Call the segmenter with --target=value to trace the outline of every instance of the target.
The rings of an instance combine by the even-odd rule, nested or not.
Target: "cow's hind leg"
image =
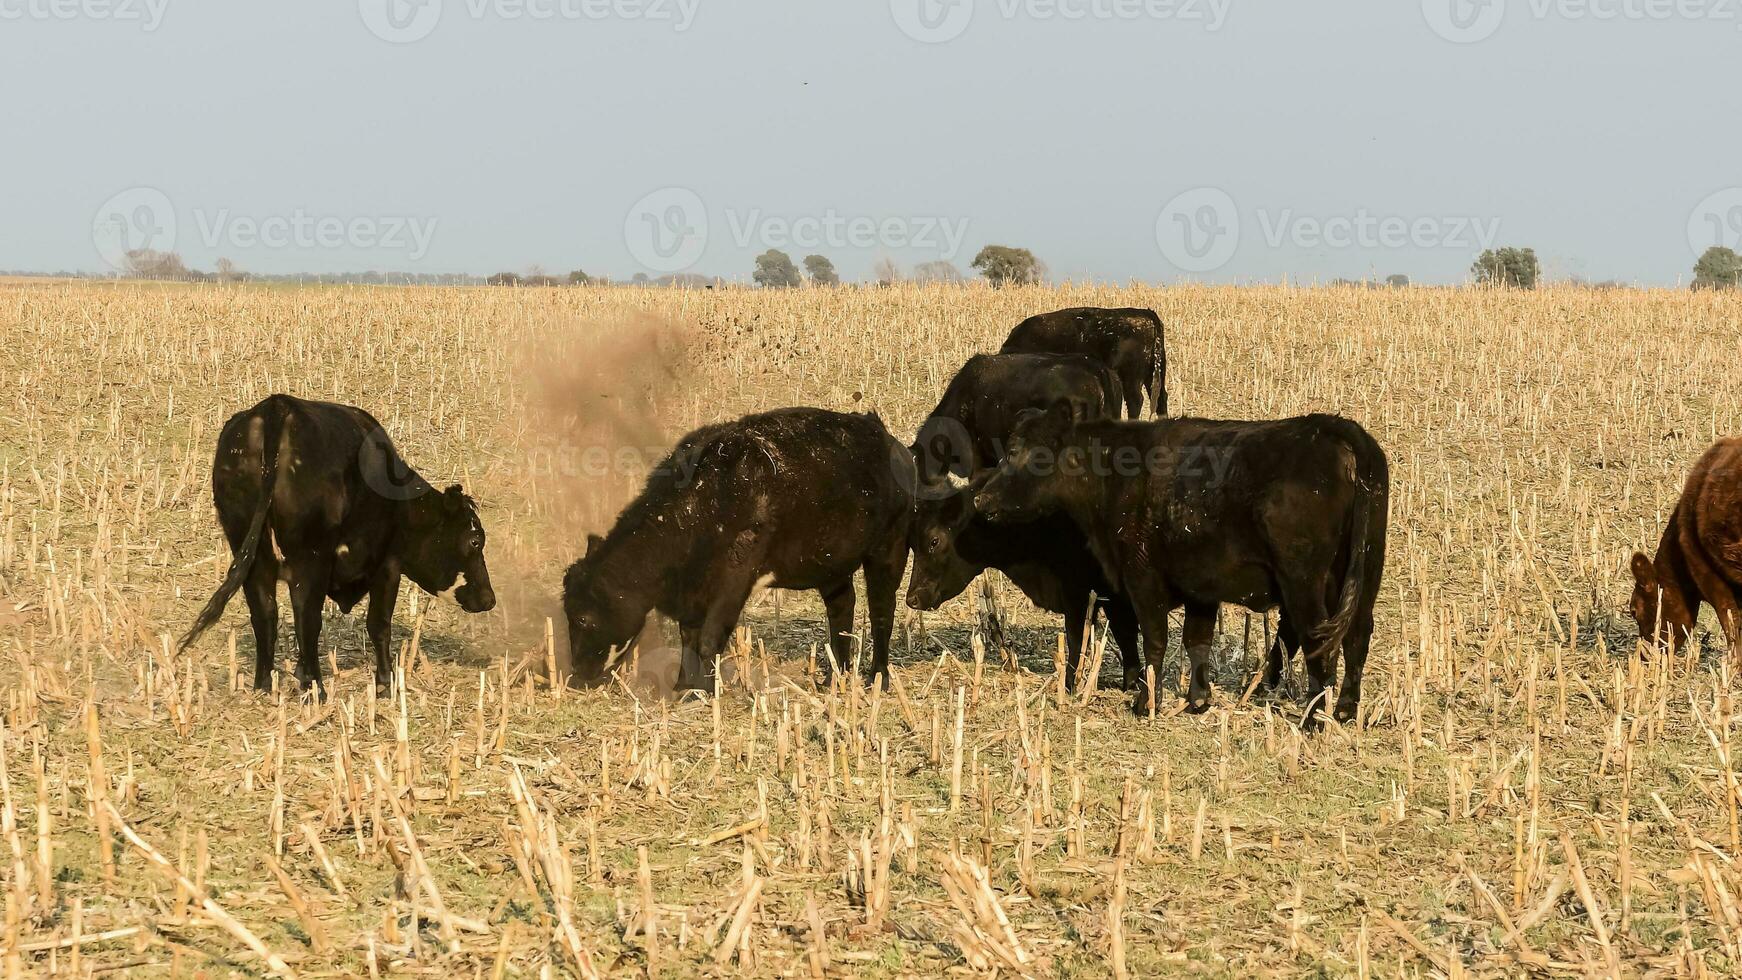
[[[293,559],[289,561],[291,601],[297,640],[297,659],[296,676],[305,691],[312,689],[322,695],[319,658],[319,640],[322,624],[321,618],[328,591],[329,567],[322,557]]]
[[[852,636],[856,598],[851,577],[830,587],[817,590],[825,603],[829,632],[830,657],[819,664],[820,682],[826,687],[837,668],[843,672],[850,671],[852,666]]]
[[[894,625],[896,598],[902,577],[906,569],[908,554],[907,542],[904,534],[896,539],[888,554],[867,561],[864,565],[869,620],[872,636],[873,658],[866,677],[867,682],[881,682],[885,689],[889,687],[888,666],[889,647]]]
[[[1134,420],[1141,419],[1145,391],[1148,386],[1146,376],[1148,369],[1143,365],[1129,364],[1119,374],[1126,418]]]
[[[1344,664],[1342,681],[1334,715],[1337,721],[1346,723],[1355,719],[1360,699],[1362,678],[1374,626],[1371,600],[1364,600],[1351,623],[1342,643]]]
[[[1292,624],[1295,635],[1302,644],[1308,681],[1308,704],[1301,723],[1303,729],[1312,730],[1318,726],[1318,715],[1328,694],[1328,688],[1335,670],[1338,651],[1333,647],[1329,649],[1315,649],[1323,646],[1312,641],[1313,634],[1326,622],[1328,615],[1323,583],[1307,581],[1303,576],[1283,577],[1278,583],[1283,607],[1283,618]]]
[[[270,553],[270,546],[264,543],[249,571],[243,586],[256,644],[256,660],[253,686],[258,691],[271,693],[273,685],[272,676],[276,663],[276,644],[278,625],[277,591],[279,571],[276,559]]]

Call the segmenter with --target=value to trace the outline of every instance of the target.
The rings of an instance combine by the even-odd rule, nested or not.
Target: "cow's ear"
[[[586,542],[587,546],[584,555],[589,557],[603,542],[603,538],[596,534],[588,534]]]
[[[466,498],[460,484],[454,484],[447,487],[443,492],[444,504],[451,510],[457,510],[462,509],[466,503]]]
[[[1049,421],[1060,425],[1067,426],[1075,422],[1077,411],[1074,403],[1078,400],[1069,398],[1056,401],[1049,408],[1047,415]]]
[[[1656,574],[1654,565],[1643,553],[1635,551],[1631,560],[1631,571],[1637,583],[1649,591],[1655,587]]]
[[[1039,408],[1030,407],[1025,409],[1018,413],[1015,419],[1014,425],[1019,426],[1028,421],[1039,418],[1045,417],[1046,412]]]
[[[1070,412],[1070,422],[1079,423],[1087,421],[1093,417],[1094,409],[1088,400],[1080,398],[1072,398],[1065,400]]]

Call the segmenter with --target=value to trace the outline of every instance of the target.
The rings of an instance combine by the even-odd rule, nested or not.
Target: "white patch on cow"
[[[946,472],[945,477],[946,481],[951,488],[959,491],[968,488],[970,482],[968,478],[952,472]]]
[[[340,560],[343,560],[349,556],[350,550],[347,544],[340,544],[336,550],[335,557]]]

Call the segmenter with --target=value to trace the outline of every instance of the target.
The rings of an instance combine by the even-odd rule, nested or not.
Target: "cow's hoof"
[[[890,691],[890,683],[887,671],[877,671],[877,672],[864,675],[862,679],[865,687],[868,689],[879,683],[884,692]]]
[[[1141,684],[1141,676],[1138,671],[1130,670],[1126,670],[1122,676],[1121,681],[1121,690],[1134,690]]]
[[[1358,706],[1354,705],[1345,705],[1339,704],[1336,708],[1333,715],[1336,721],[1341,724],[1347,724],[1352,722],[1356,719],[1358,712]]]
[[[1133,699],[1131,706],[1132,713],[1139,718],[1147,718],[1150,714],[1150,710],[1151,702],[1148,696],[1144,694],[1141,694]]]
[[[1207,697],[1200,699],[1187,699],[1184,709],[1187,714],[1201,714],[1207,711],[1210,706],[1210,701]]]

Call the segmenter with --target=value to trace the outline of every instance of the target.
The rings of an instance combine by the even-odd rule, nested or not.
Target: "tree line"
[[[476,285],[537,287],[611,285],[612,279],[576,269],[563,276],[552,275],[535,265],[525,273],[500,272],[484,277],[460,273],[399,273],[370,271],[353,273],[268,275],[241,271],[227,258],[219,258],[212,273],[189,268],[178,253],[143,249],[126,252],[122,275],[128,278],[204,282],[295,282],[424,285]],[[841,280],[831,261],[820,253],[804,256],[801,266],[782,250],[771,248],[756,257],[751,279],[760,287],[838,286]],[[1532,247],[1505,247],[1484,250],[1469,269],[1477,285],[1529,289],[1537,287],[1542,267]],[[1029,249],[1002,245],[985,245],[969,264],[992,286],[1035,284],[1045,280],[1046,266]],[[1742,253],[1716,244],[1703,253],[1693,267],[1692,289],[1730,289],[1742,286]],[[873,267],[876,283],[887,284],[906,279],[922,283],[964,282],[964,275],[946,260],[920,262],[907,277],[893,261],[884,257]],[[639,272],[628,281],[629,285],[710,287],[727,285],[723,279],[687,274],[651,278]],[[1385,278],[1384,286],[1409,286],[1408,276],[1394,275]],[[1332,285],[1376,285],[1380,283],[1338,279]]]

